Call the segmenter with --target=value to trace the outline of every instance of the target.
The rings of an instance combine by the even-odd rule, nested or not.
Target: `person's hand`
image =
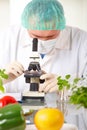
[[[23,74],[24,70],[24,68],[20,63],[15,61],[16,62],[11,63],[8,65],[7,66],[5,70],[6,70],[5,73],[8,74],[8,79],[4,80],[3,81],[4,84],[10,82],[14,80],[18,77]]]
[[[41,80],[45,79],[45,82],[41,84],[40,83],[39,91],[42,92],[42,91],[46,93],[49,92],[54,92],[58,90],[57,83],[57,75],[52,74],[48,73],[44,74],[40,77]]]

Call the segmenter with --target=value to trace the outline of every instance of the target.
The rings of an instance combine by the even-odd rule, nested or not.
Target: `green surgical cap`
[[[29,3],[28,3],[24,9],[23,13],[22,14],[22,24],[26,29],[31,30],[61,30],[65,28],[65,22],[64,11],[62,5],[57,1],[59,0],[33,0]]]

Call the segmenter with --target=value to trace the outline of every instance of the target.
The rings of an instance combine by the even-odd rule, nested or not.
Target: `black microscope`
[[[24,73],[25,81],[27,83],[29,83],[30,87],[29,91],[24,93],[23,94],[23,100],[27,100],[26,99],[30,101],[30,100],[33,101],[35,100],[37,102],[39,100],[42,102],[44,102],[44,92],[40,92],[38,91],[39,89],[39,85],[44,82],[44,80],[40,80],[40,77],[43,73],[40,66],[39,61],[38,61],[40,57],[39,58],[38,49],[38,39],[36,38],[34,38],[32,42],[32,56],[30,57],[32,60],[29,64],[28,71],[27,69]]]

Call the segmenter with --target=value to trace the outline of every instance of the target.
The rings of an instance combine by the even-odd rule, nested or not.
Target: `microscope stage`
[[[23,93],[23,96],[36,97],[44,97],[44,93],[42,92],[33,91],[30,91]]]
[[[29,92],[25,92],[22,94],[22,98],[25,99],[44,99],[45,94],[43,92],[33,91],[27,91]]]

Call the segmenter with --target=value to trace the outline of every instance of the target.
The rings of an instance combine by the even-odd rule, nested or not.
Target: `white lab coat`
[[[67,74],[70,74],[76,76],[81,76],[86,73],[87,59],[87,32],[81,30],[77,28],[66,27],[60,34],[57,41],[54,49],[42,59],[40,57],[40,62],[41,68],[47,72],[48,73],[52,73],[63,76]],[[16,61],[20,62],[24,67],[26,71],[27,68],[28,70],[29,62],[30,64],[29,58],[31,54],[32,50],[32,44],[31,46],[32,41],[27,32],[27,30],[21,27],[15,26],[12,27],[2,35],[0,35],[0,68],[5,68],[5,66],[11,62]],[[21,92],[25,89],[27,89],[29,88],[29,84],[25,83],[25,81],[24,74],[17,79],[6,85],[6,91],[9,92]]]

